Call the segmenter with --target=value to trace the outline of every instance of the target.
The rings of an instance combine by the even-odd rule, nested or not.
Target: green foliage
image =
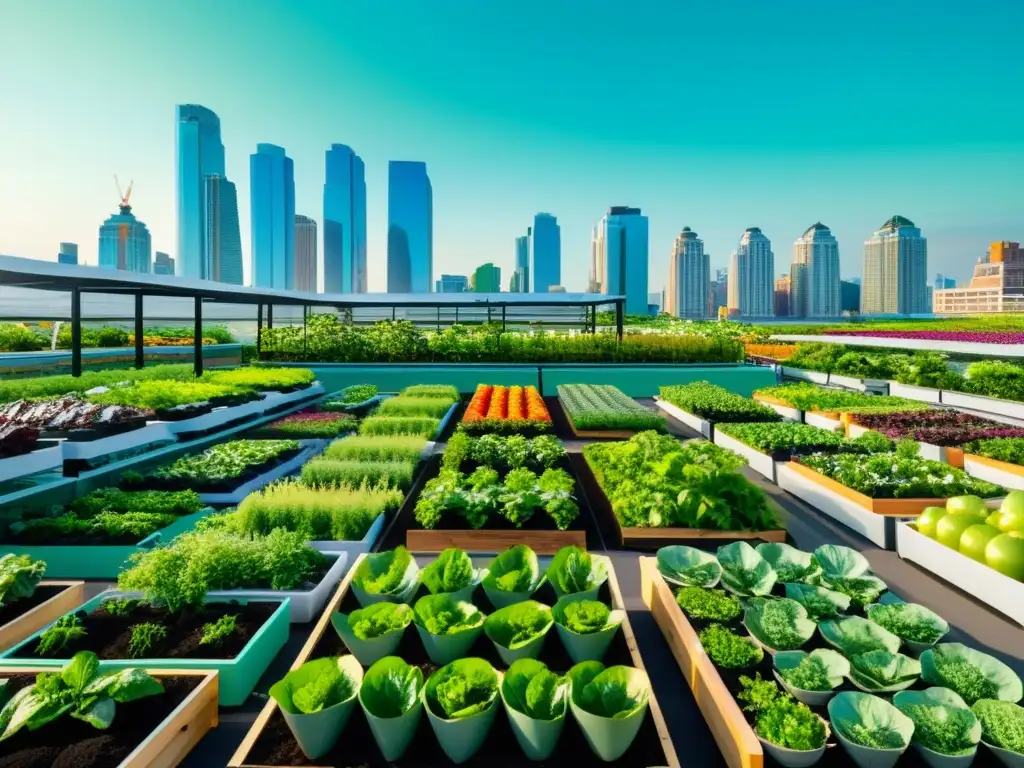
[[[693,586],[680,588],[676,592],[676,599],[677,603],[687,616],[693,619],[723,622],[729,622],[739,618],[742,612],[742,607],[738,598],[727,593],[723,590]]]
[[[554,622],[551,609],[547,606],[532,600],[526,600],[499,609],[486,618],[484,625],[484,631],[491,640],[501,646],[512,650],[522,647],[548,631]]]
[[[515,545],[501,553],[492,561],[483,582],[485,588],[508,593],[532,593],[538,589],[545,577],[541,574],[537,557],[534,551],[526,545]]]
[[[245,389],[196,381],[189,382],[149,380],[137,382],[130,386],[114,388],[102,393],[88,396],[88,401],[103,405],[117,405],[156,410],[169,409],[185,405],[208,402],[217,398],[224,398],[248,392]]]
[[[194,370],[192,364],[164,364],[151,366],[141,369],[119,369],[84,371],[80,377],[74,377],[70,375],[52,375],[0,381],[0,403],[7,403],[22,399],[42,399],[74,393],[82,393],[94,388],[104,386],[109,387],[125,382],[133,382],[153,379],[187,381],[194,379]]]
[[[392,550],[371,554],[364,558],[355,571],[353,578],[353,583],[368,594],[375,595],[400,595],[407,591],[410,585],[418,581],[418,567],[409,551],[403,545]]]
[[[722,387],[703,381],[682,385],[660,387],[660,398],[691,414],[714,423],[723,422],[779,422],[783,418],[772,409],[753,400],[733,393]]]
[[[513,709],[533,719],[550,721],[564,718],[566,711],[568,686],[565,678],[551,672],[543,662],[528,658],[515,660],[509,668],[502,682],[502,690],[506,704]]]
[[[15,323],[0,323],[0,352],[17,352],[36,351],[44,348],[47,340],[42,332],[38,333],[23,325]]]
[[[287,391],[308,386],[315,381],[315,375],[311,370],[304,368],[282,368],[263,366],[249,366],[245,367],[212,371],[204,375],[203,380],[212,383],[259,391]]]
[[[947,688],[959,695],[969,706],[982,699],[994,699],[1018,702],[1024,695],[1021,680],[1010,667],[991,656],[959,643],[945,643],[923,652],[920,659],[923,679],[927,683]]]
[[[1024,401],[1024,367],[1000,360],[985,360],[972,363],[967,369],[966,373],[965,390],[972,393],[993,397],[1018,401]]]
[[[344,461],[379,462],[401,462],[414,464],[418,462],[427,442],[424,438],[413,436],[377,436],[349,435],[330,444],[323,455],[329,459]]]
[[[849,740],[858,745],[874,749],[888,750],[905,748],[905,742],[903,738],[898,732],[885,728],[870,728],[859,723],[850,725],[844,734]]]
[[[435,398],[444,399],[454,402],[459,400],[460,394],[457,388],[452,385],[411,385],[403,389],[400,394],[400,397],[416,398]]]
[[[40,656],[56,656],[67,649],[73,644],[86,636],[87,632],[79,615],[75,614],[66,614],[39,635],[36,653]]]
[[[100,608],[108,614],[112,616],[123,617],[128,617],[135,613],[141,607],[147,603],[143,600],[134,598],[116,598],[105,600],[101,603]]]
[[[452,593],[462,589],[472,582],[474,575],[474,569],[469,555],[457,548],[450,548],[442,551],[435,560],[423,569],[420,574],[421,581],[432,594]]]
[[[415,622],[431,635],[449,635],[480,627],[485,621],[484,615],[471,603],[453,600],[448,594],[427,595],[419,599],[413,608]]]
[[[713,623],[699,633],[699,641],[713,663],[717,666],[728,669],[743,669],[759,663],[763,657],[763,651],[751,638],[739,635],[719,624]]]
[[[586,661],[577,664],[569,670],[570,694],[576,706],[595,716],[617,720],[627,719],[646,708],[650,693],[650,683],[645,673],[632,667],[620,666],[606,667],[599,661]]]
[[[846,442],[843,436],[838,432],[800,423],[782,422],[778,423],[726,423],[716,426],[716,430],[736,439],[760,452],[771,455],[778,452],[788,455],[805,454],[823,450],[838,449]]]
[[[913,741],[930,750],[946,755],[965,755],[973,753],[980,738],[981,730],[975,715],[955,693],[941,689],[931,689],[923,692],[908,692],[897,696],[894,700],[895,706],[914,722]]]
[[[868,618],[906,641],[933,645],[949,631],[949,625],[939,616],[923,606],[911,603],[891,603],[870,605],[867,610]]]
[[[963,452],[1018,465],[1024,465],[1024,438],[994,438],[972,441],[962,446]]]
[[[345,658],[328,657],[309,661],[298,668],[287,673],[284,678],[273,685],[269,692],[283,710],[292,714],[314,714],[353,698],[358,692],[359,684],[345,664]]]
[[[576,429],[581,430],[625,430],[638,431],[649,430],[666,431],[665,417],[641,405],[612,385],[571,384],[557,386],[559,400]]]
[[[610,608],[602,602],[595,600],[574,600],[560,599],[552,609],[555,620],[571,632],[580,635],[591,634],[602,631],[608,627],[612,616]]]
[[[600,557],[596,558],[586,551],[575,546],[563,547],[556,553],[546,571],[547,577],[560,595],[579,593],[597,588],[608,579],[607,559]]]
[[[769,594],[776,582],[777,576],[769,564],[754,547],[745,541],[740,540],[720,547],[717,552],[717,558],[722,567],[722,583],[736,594],[743,596],[764,596]]]
[[[398,489],[408,489],[412,484],[414,464],[398,461],[373,462],[316,458],[306,463],[301,469],[301,479],[305,485],[317,487],[357,487],[363,485],[378,488],[382,487]]]
[[[881,692],[897,687],[905,687],[920,676],[921,666],[918,660],[900,654],[882,650],[877,650],[854,655],[850,658],[851,666],[850,677],[862,687],[875,692]]]
[[[409,711],[417,702],[424,683],[423,673],[422,669],[410,665],[398,657],[390,656],[378,660],[366,671],[360,690],[360,701],[374,717],[390,719],[399,717]]]
[[[448,441],[442,461],[442,468],[458,470],[464,461],[472,461],[484,466],[501,470],[523,468],[541,471],[552,467],[567,453],[558,438],[547,434],[527,439],[520,435],[503,435],[487,434],[475,437],[463,432],[455,432]]]
[[[237,631],[238,614],[225,614],[215,621],[204,624],[200,641],[200,645],[220,645],[229,637]]]
[[[1015,703],[989,699],[978,700],[973,706],[972,710],[981,723],[983,740],[1001,749],[1009,750],[1019,755],[1024,755],[1024,708]]]
[[[432,397],[416,397],[404,396],[389,398],[383,401],[375,412],[375,416],[402,417],[428,417],[438,419],[442,419],[458,398]]]
[[[247,473],[279,460],[282,455],[300,450],[301,444],[295,440],[236,440],[212,446],[201,453],[184,456],[167,465],[155,469],[147,475],[158,482],[180,484],[186,487],[201,487],[205,484],[240,478]]]
[[[430,417],[371,416],[364,419],[360,424],[359,435],[371,435],[388,436],[401,435],[416,436],[427,439],[433,437],[438,431],[441,419]]]
[[[814,691],[828,691],[833,689],[827,667],[820,658],[812,655],[806,655],[797,666],[786,669],[780,671],[780,676],[791,686],[799,690]]]
[[[330,411],[329,405],[333,402],[340,402],[345,405],[354,405],[362,403],[374,397],[378,394],[378,387],[373,384],[359,384],[357,385],[352,385],[344,389],[340,396],[338,401],[331,399],[327,400],[323,405]]]
[[[821,622],[819,629],[824,639],[848,658],[871,651],[885,651],[895,654],[901,645],[900,639],[880,626],[857,615]]]
[[[745,704],[744,710],[754,713],[754,731],[763,739],[784,748],[805,751],[817,749],[825,744],[827,732],[824,722],[808,707],[780,689],[775,683],[761,680],[759,673],[753,681],[747,677],[740,677],[740,683],[743,688],[736,697]]]
[[[498,695],[498,675],[492,666],[482,658],[464,658],[453,662],[435,671],[427,681],[425,689],[425,703],[436,716],[449,720],[464,719],[484,712],[493,705]]]
[[[806,611],[800,603],[782,597],[781,599],[752,599],[749,604],[745,613],[744,622],[753,636],[766,646],[775,650],[794,650],[805,644],[815,632],[816,626],[814,622],[808,619]]]
[[[364,640],[374,639],[394,632],[404,630],[413,620],[413,609],[402,603],[381,602],[353,611],[347,618],[347,624],[352,633],[358,638]]]
[[[862,413],[879,413],[927,410],[928,404],[899,397],[872,395],[823,388],[806,382],[757,389],[754,394],[771,397],[798,409],[808,411]]]
[[[147,622],[134,625],[131,629],[128,650],[131,658],[140,658],[148,656],[154,648],[167,637],[167,627],[157,623]]]
[[[0,607],[10,604],[18,600],[31,597],[44,574],[46,569],[46,563],[41,560],[34,560],[28,555],[7,554],[0,557]]]

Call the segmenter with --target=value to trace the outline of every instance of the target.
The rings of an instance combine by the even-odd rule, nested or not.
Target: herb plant
[[[818,623],[824,620],[838,617],[850,607],[851,599],[846,595],[821,587],[811,585],[787,583],[784,586],[786,597],[799,603],[804,606],[809,618]]]
[[[200,645],[218,645],[222,643],[237,631],[238,614],[224,614],[215,621],[204,624],[200,641]]]
[[[754,729],[758,736],[783,748],[801,751],[815,750],[824,746],[828,733],[825,723],[808,707],[780,689],[774,682],[761,680],[759,673],[753,680],[745,676],[740,678],[740,683],[743,688],[736,697],[744,704],[744,710],[754,713]]]
[[[402,396],[387,399],[382,402],[375,412],[376,416],[429,417],[437,419],[443,418],[452,405],[457,401],[458,397],[423,397],[400,395]]]
[[[816,628],[815,623],[807,618],[806,610],[797,602],[783,598],[779,599],[756,599],[751,599],[744,615],[744,623],[753,636],[770,649],[783,651],[797,649],[806,643],[814,633]]]
[[[722,590],[701,588],[703,587],[681,587],[676,592],[676,602],[690,619],[729,622],[739,618],[742,612],[742,607],[738,598]]]
[[[141,607],[145,605],[145,601],[137,598],[115,598],[102,601],[100,608],[110,615],[120,617],[127,617],[132,615]]]
[[[837,432],[801,423],[780,422],[778,423],[723,423],[715,429],[739,441],[761,453],[775,456],[779,459],[793,455],[806,454],[827,450],[838,450],[844,443],[844,437]]]
[[[761,661],[763,657],[763,650],[749,637],[741,636],[719,624],[711,624],[699,633],[699,639],[705,651],[716,666],[728,669],[743,669],[753,666]]]
[[[914,722],[913,741],[923,747],[944,755],[964,755],[973,753],[981,736],[982,728],[976,716],[957,694],[945,688],[931,688],[924,691],[906,691],[896,694],[893,704]]]
[[[1017,702],[1024,696],[1021,680],[1009,667],[993,657],[958,643],[944,643],[925,651],[921,656],[922,678],[925,682],[952,690],[970,705],[981,699],[994,699]]]
[[[257,472],[266,466],[277,463],[282,455],[300,451],[300,442],[293,440],[236,440],[216,445],[200,453],[184,456],[171,463],[150,472],[141,482],[164,488],[202,488],[217,483],[242,477]]]
[[[414,436],[426,439],[430,438],[436,434],[440,426],[440,419],[426,416],[371,416],[362,420],[359,430],[359,434],[365,436],[397,436],[401,435]]]
[[[989,699],[976,701],[972,708],[982,727],[982,737],[985,742],[1020,755],[1024,755],[1024,708],[1015,703]]]
[[[941,639],[949,630],[949,625],[938,615],[921,605],[910,603],[871,604],[867,609],[868,618],[906,641],[931,645]]]
[[[80,616],[76,614],[66,614],[39,635],[36,653],[40,656],[56,656],[66,650],[76,642],[85,637],[87,633]]]
[[[714,423],[725,422],[777,422],[783,418],[772,409],[753,400],[731,392],[722,387],[705,382],[694,382],[686,385],[664,386],[660,387],[660,398],[691,414]]]
[[[158,644],[166,639],[168,632],[166,627],[161,624],[149,622],[134,625],[131,629],[128,650],[131,658],[140,658],[148,656]]]
[[[557,386],[559,400],[576,429],[583,430],[617,430],[640,431],[647,430],[666,431],[665,418],[638,403],[613,385],[572,384]]]
[[[328,459],[367,462],[400,462],[414,464],[418,462],[428,441],[421,437],[397,435],[387,436],[350,435],[330,443],[323,456]]]
[[[796,689],[808,691],[828,691],[838,687],[850,670],[850,663],[839,653],[826,649],[817,649],[808,654],[800,651],[777,653],[774,660],[780,676],[787,684]]]

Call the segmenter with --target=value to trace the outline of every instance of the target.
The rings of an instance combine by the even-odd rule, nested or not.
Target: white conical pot
[[[844,737],[837,729],[833,729],[838,741],[852,761],[860,768],[893,768],[907,749],[907,746],[900,749],[881,749],[866,747],[855,743]]]
[[[556,747],[565,723],[565,710],[559,718],[552,720],[541,720],[532,718],[510,706],[505,697],[503,685],[499,691],[513,732],[519,745],[527,759],[534,761],[546,760]]]
[[[550,629],[550,624],[547,629],[526,643],[514,649],[507,648],[492,640],[492,642],[502,660],[506,665],[510,665],[515,661],[522,658],[537,658],[541,653],[547,634]]]
[[[927,748],[917,743],[912,744],[930,768],[967,768],[972,764],[975,759],[977,751],[977,746],[968,753],[964,755],[946,755]]]
[[[459,765],[471,758],[481,747],[489,734],[499,707],[497,697],[488,709],[476,715],[456,720],[448,720],[433,713],[426,702],[426,688],[425,685],[420,698],[427,713],[428,719],[440,746],[451,761]],[[498,686],[501,686],[501,677],[499,672]]]
[[[348,617],[343,614],[333,614],[331,620],[335,629],[349,650],[356,658],[363,667],[369,667],[381,658],[394,654],[401,642],[405,629],[396,630],[376,638],[366,639],[361,639],[354,634],[348,624]]]
[[[484,590],[487,597],[496,610],[531,599],[535,591],[523,592],[507,592],[490,589],[485,586]]]
[[[419,580],[412,580],[402,592],[390,595],[381,595],[368,593],[353,582],[351,588],[357,599],[361,607],[366,607],[370,605],[382,602],[403,603],[409,603],[415,595],[419,587]]]
[[[433,663],[443,666],[460,658],[468,656],[471,649],[483,631],[482,622],[478,627],[447,635],[435,635],[430,633],[417,623],[416,628],[425,650]]]
[[[421,718],[423,707],[422,699],[418,698],[412,707],[399,717],[391,718],[381,718],[374,715],[368,710],[363,702],[360,691],[359,701],[377,745],[385,761],[390,762],[399,760],[405,753],[414,736]]]
[[[616,719],[597,716],[585,711],[574,704],[570,695],[570,709],[592,751],[603,761],[610,762],[619,759],[630,747],[642,725],[648,709],[647,703],[625,719]]]
[[[988,750],[990,750],[1001,763],[1008,768],[1024,768],[1024,754],[1017,753],[1006,749],[1000,748],[986,742],[982,742]]]
[[[758,736],[759,740],[766,752],[785,768],[808,768],[819,762],[825,753],[826,746],[824,743],[820,748],[813,750],[797,750],[781,747]]]

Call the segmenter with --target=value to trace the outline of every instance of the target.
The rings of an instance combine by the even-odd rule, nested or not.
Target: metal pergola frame
[[[260,347],[266,305],[266,328],[273,328],[273,305],[302,306],[304,333],[311,307],[329,307],[335,310],[391,307],[393,320],[397,308],[437,308],[439,327],[441,309],[456,309],[456,322],[459,308],[487,309],[489,321],[492,309],[500,309],[504,332],[508,307],[584,307],[591,333],[596,332],[596,316],[599,305],[615,305],[617,338],[622,341],[625,296],[581,293],[523,294],[324,294],[229,285],[212,281],[168,276],[133,273],[0,255],[0,286],[71,293],[72,376],[80,376],[82,372],[82,331],[81,298],[84,293],[134,295],[135,367],[144,367],[144,300],[146,296],[194,299],[194,366],[197,377],[203,373],[202,340],[203,302],[253,305],[257,306],[257,351]]]

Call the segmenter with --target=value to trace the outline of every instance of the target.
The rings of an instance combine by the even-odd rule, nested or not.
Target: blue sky
[[[78,241],[85,260],[95,262],[97,227],[117,206],[112,174],[135,181],[134,211],[152,229],[154,248],[174,253],[174,104],[201,103],[221,115],[229,177],[238,185],[244,251],[249,257],[248,158],[259,141],[281,144],[295,160],[296,211],[321,220],[324,151],[334,142],[350,144],[367,166],[370,290],[385,289],[387,160],[426,160],[434,189],[435,272],[466,273],[486,260],[511,268],[514,240],[541,210],[556,214],[562,226],[563,280],[570,290],[585,288],[592,226],[610,204],[640,206],[650,218],[651,290],[664,286],[673,237],[686,224],[700,233],[714,266],[723,266],[745,227],[760,226],[773,241],[777,272],[787,271],[794,239],[819,219],[838,237],[844,275],[860,274],[864,239],[895,212],[915,220],[929,239],[929,268],[963,279],[991,239],[1024,239],[1024,100],[1024,64],[1017,43],[1024,28],[1024,4],[1015,0],[850,0],[607,1],[603,0],[198,0],[152,1],[0,0],[0,252],[53,260],[60,240]]]

